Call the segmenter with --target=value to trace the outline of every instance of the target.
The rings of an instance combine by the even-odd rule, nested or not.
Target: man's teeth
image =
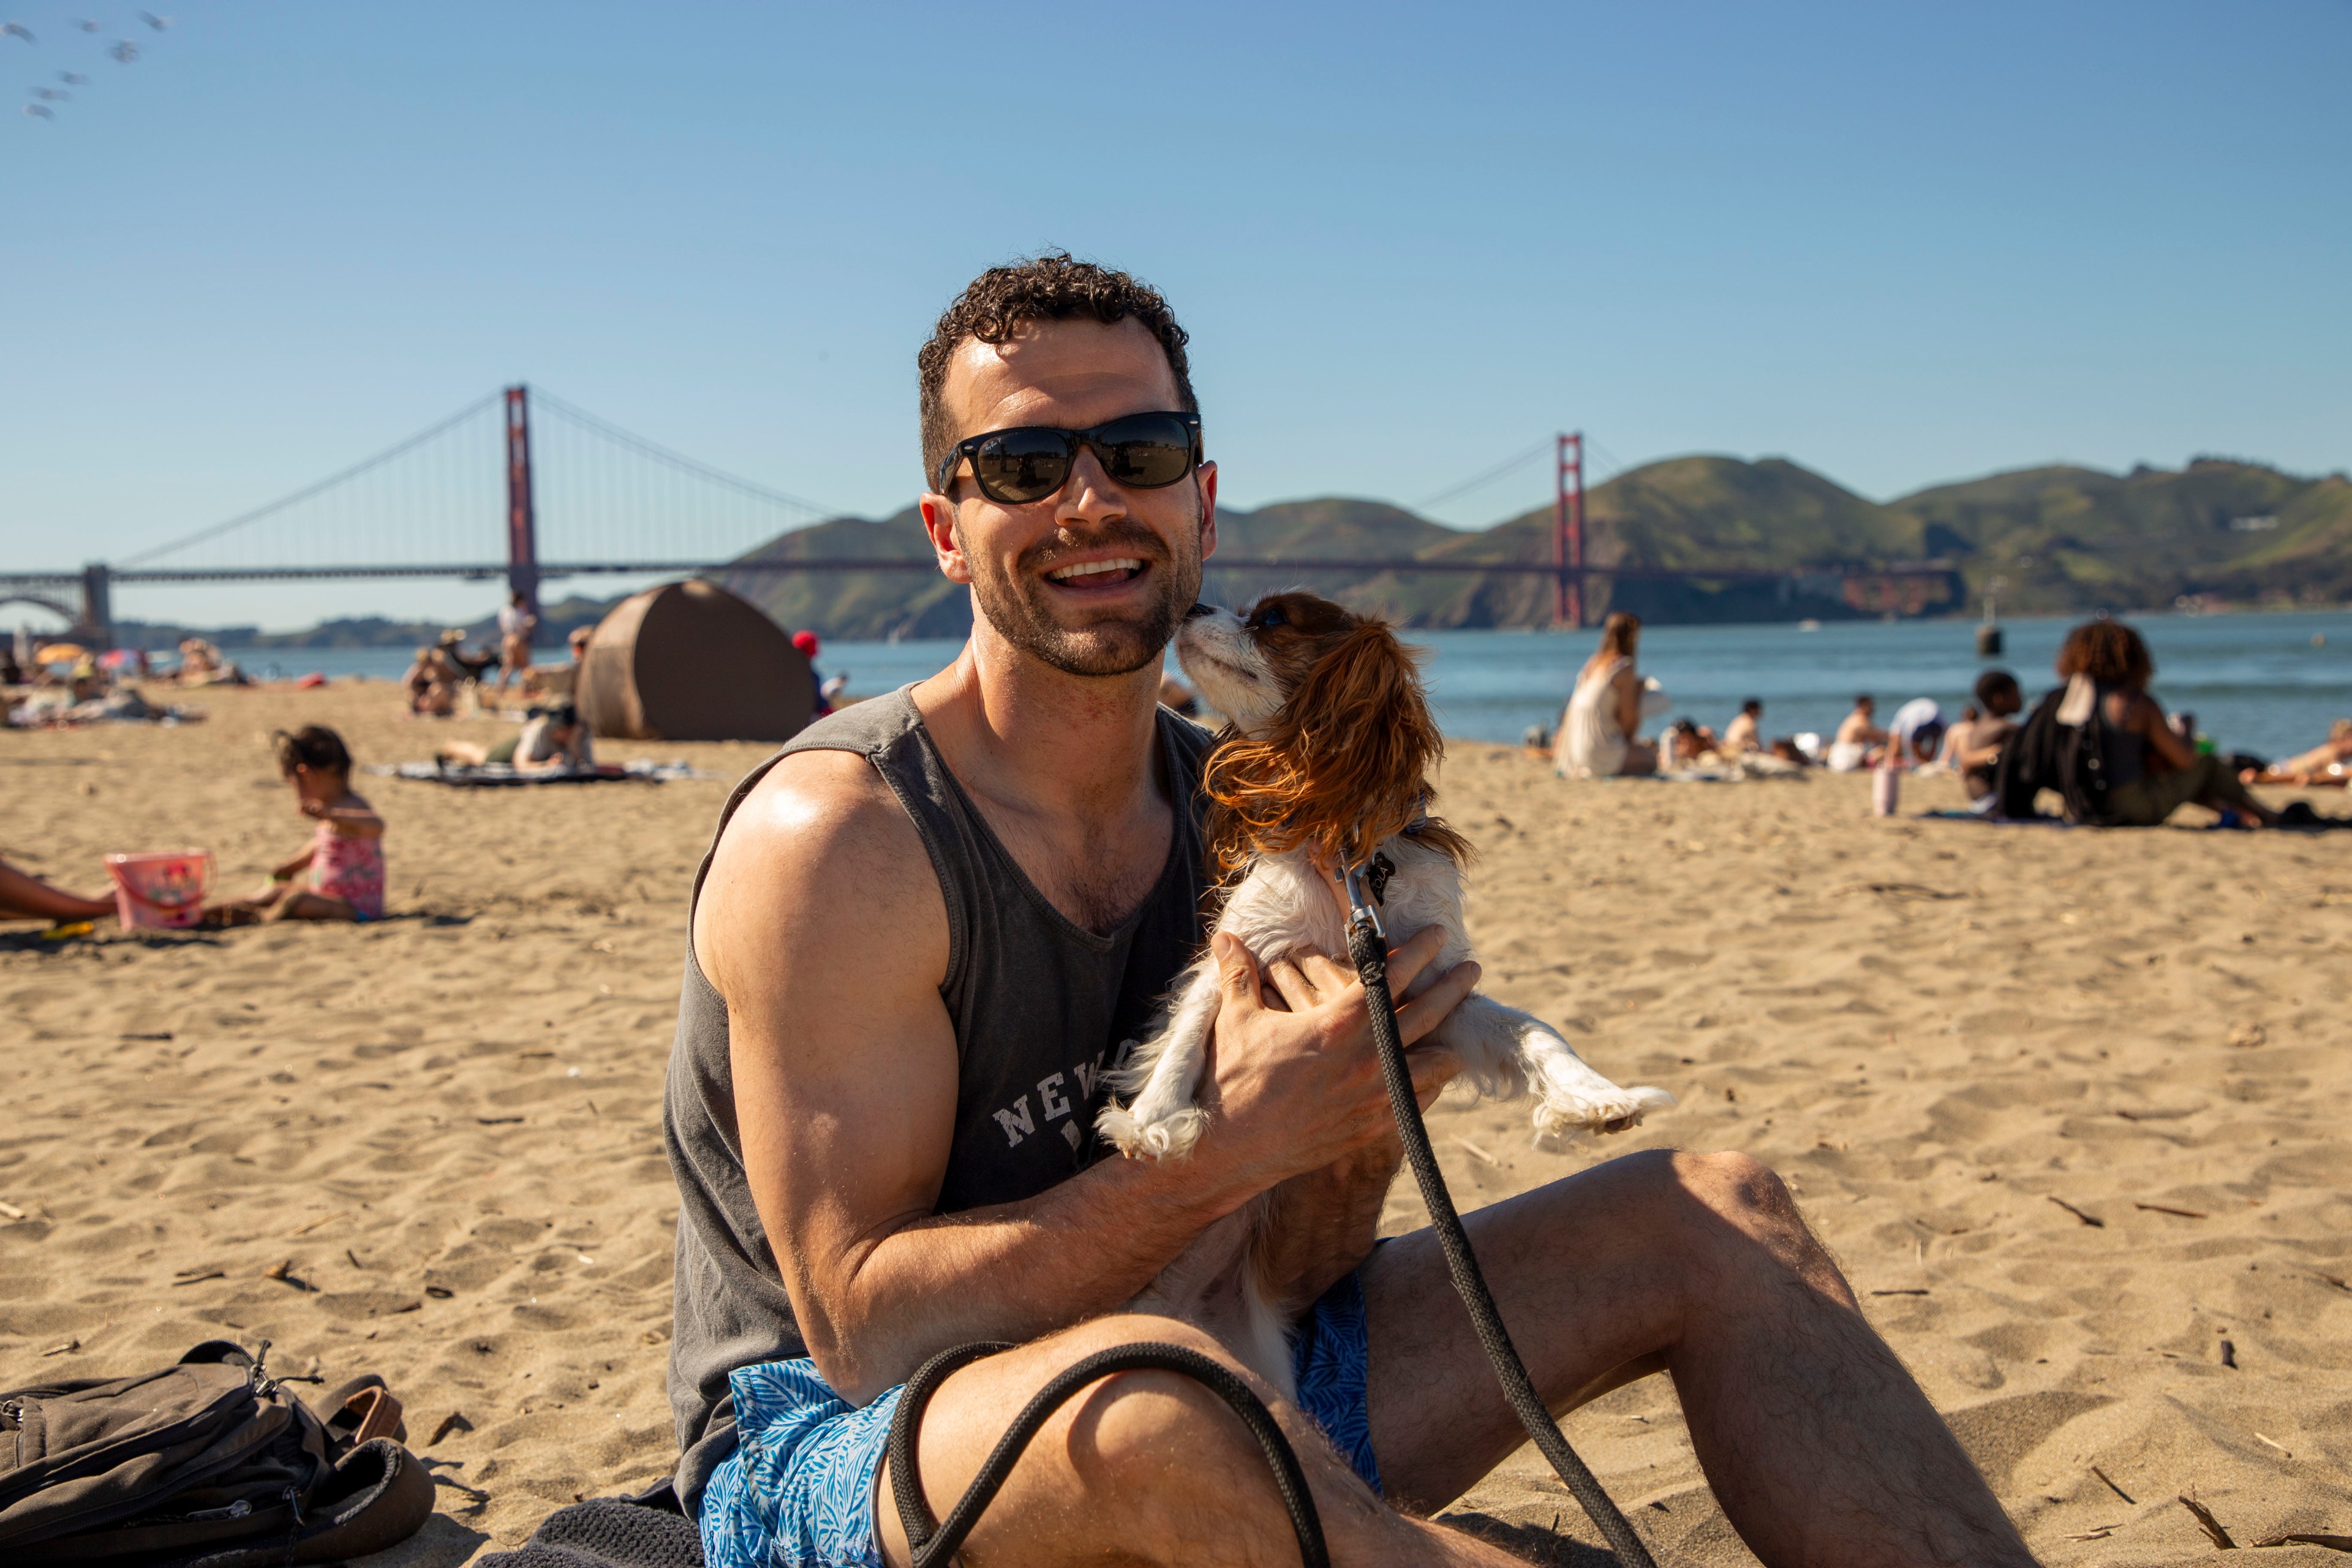
[[[1067,582],[1087,575],[1115,572],[1140,572],[1143,564],[1140,559],[1120,558],[1078,563],[1049,572],[1049,579],[1057,582]]]

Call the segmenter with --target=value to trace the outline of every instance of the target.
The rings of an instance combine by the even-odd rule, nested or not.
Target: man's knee
[[[1227,1453],[1257,1464],[1255,1442],[1222,1397],[1185,1373],[1150,1369],[1116,1373],[1098,1382],[1072,1401],[1071,1450],[1093,1481],[1119,1488],[1165,1482],[1173,1468],[1213,1459]],[[1098,1352],[1142,1343],[1171,1344],[1203,1354],[1239,1374],[1271,1405],[1276,1395],[1238,1364],[1214,1338],[1181,1321],[1141,1314],[1122,1314],[1079,1326],[1050,1342],[1074,1363]]]
[[[1671,1156],[1675,1182],[1686,1210],[1685,1220],[1713,1237],[1746,1252],[1759,1247],[1783,1266],[1803,1273],[1827,1262],[1827,1254],[1806,1226],[1787,1184],[1768,1166],[1747,1153],[1726,1152],[1701,1154],[1677,1152]]]

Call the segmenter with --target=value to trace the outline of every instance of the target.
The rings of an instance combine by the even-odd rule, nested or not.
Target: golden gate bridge
[[[660,577],[936,571],[929,549],[886,556],[751,552],[781,536],[844,514],[820,504],[719,469],[617,426],[541,390],[520,384],[499,389],[385,449],[266,504],[116,561],[46,571],[0,569],[0,603],[29,602],[68,619],[80,637],[110,646],[116,586],[340,579],[502,579],[536,614],[542,583],[582,576]],[[1324,571],[1528,574],[1552,579],[1555,624],[1582,626],[1587,579],[1703,581],[1786,580],[1831,574],[1874,579],[1883,596],[1952,574],[1941,567],[1674,568],[1589,564],[1583,558],[1583,438],[1568,434],[1559,437],[1549,560],[1474,560],[1346,556],[1216,557],[1216,569],[1280,580],[1288,574]]]

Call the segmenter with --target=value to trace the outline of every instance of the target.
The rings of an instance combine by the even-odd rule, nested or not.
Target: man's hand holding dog
[[[1382,1200],[1402,1159],[1402,1150],[1371,1037],[1368,1002],[1354,972],[1318,953],[1277,962],[1263,973],[1241,941],[1222,932],[1212,940],[1223,995],[1211,1052],[1211,1083],[1202,1098],[1213,1121],[1188,1162],[1204,1167],[1203,1179],[1252,1194],[1282,1185],[1282,1273],[1309,1300],[1368,1253]],[[1461,1068],[1452,1052],[1433,1046],[1412,1048],[1475,988],[1481,970],[1472,961],[1456,966],[1397,1012],[1419,1099],[1425,1108]],[[1404,993],[1441,949],[1445,933],[1433,926],[1391,950],[1389,976],[1394,992]]]

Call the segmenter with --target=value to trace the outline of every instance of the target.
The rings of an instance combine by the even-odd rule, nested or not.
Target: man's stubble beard
[[[1149,564],[1150,580],[1159,589],[1142,611],[1131,618],[1101,618],[1075,628],[1056,622],[1039,579],[1025,563],[1008,579],[992,570],[992,560],[963,551],[973,570],[971,587],[976,610],[1008,644],[1063,673],[1087,678],[1120,677],[1157,664],[1200,590],[1202,570],[1197,511],[1189,546],[1168,554],[1160,539],[1138,523],[1108,529],[1072,546],[1055,548],[1052,553],[1060,556],[1107,544],[1131,544]],[[959,524],[956,543],[965,545]]]

